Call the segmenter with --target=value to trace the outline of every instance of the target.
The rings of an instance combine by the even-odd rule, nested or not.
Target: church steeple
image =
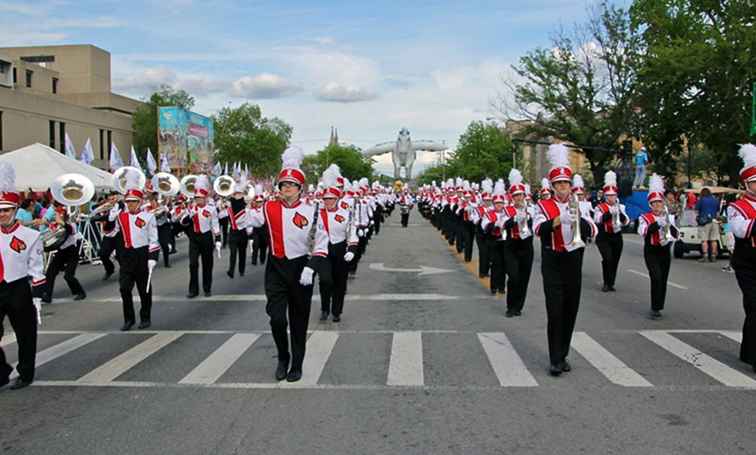
[[[336,129],[332,126],[328,146],[334,145],[338,145],[338,133]]]

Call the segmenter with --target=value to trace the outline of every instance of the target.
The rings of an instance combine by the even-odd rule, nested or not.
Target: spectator
[[[704,187],[701,192],[701,196],[696,203],[695,208],[697,212],[697,216],[698,232],[702,247],[702,257],[698,262],[715,262],[718,253],[719,225],[716,221],[719,210],[720,203],[711,193],[709,189]]]
[[[638,189],[642,187],[644,183],[645,179],[646,170],[646,166],[649,161],[648,155],[645,147],[641,147],[641,148],[636,154],[634,159],[635,163],[635,177],[633,185],[633,189]]]
[[[31,211],[30,212],[32,203],[30,199],[24,199],[21,203],[16,213],[16,219],[24,226],[30,227],[33,223],[33,215]]]
[[[666,204],[670,215],[674,216],[677,223],[679,223],[680,215],[682,214],[682,210],[681,205],[677,197],[676,193],[672,191],[668,191],[666,195]]]

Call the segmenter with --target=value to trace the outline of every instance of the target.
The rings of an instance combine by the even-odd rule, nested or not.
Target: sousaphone
[[[70,173],[58,176],[52,183],[50,187],[50,191],[52,196],[55,201],[67,207],[69,217],[73,218],[76,214],[79,206],[86,204],[92,199],[95,193],[95,188],[91,180],[80,174]],[[48,252],[57,250],[65,241],[68,236],[65,226],[58,226],[54,229],[50,229],[46,231],[42,238],[44,251]]]
[[[180,190],[183,195],[189,199],[191,199],[194,197],[196,190],[195,186],[197,182],[198,176],[193,174],[190,174],[183,177],[180,182]]]
[[[213,187],[215,193],[222,197],[229,197],[234,193],[235,183],[234,179],[230,176],[226,175],[221,175],[214,180]]]
[[[172,197],[177,195],[181,189],[181,184],[175,176],[166,172],[158,172],[154,177],[157,192],[163,197]]]
[[[126,186],[126,178],[127,174],[131,173],[135,173],[139,176],[138,181],[138,188],[144,188],[146,183],[146,177],[144,173],[139,169],[135,167],[131,166],[123,166],[115,171],[113,174],[114,182],[113,184],[115,189],[122,194],[126,194],[127,191]]]

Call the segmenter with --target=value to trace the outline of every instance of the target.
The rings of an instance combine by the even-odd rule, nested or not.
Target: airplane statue
[[[408,180],[412,178],[412,167],[416,159],[417,151],[442,151],[447,149],[446,145],[442,143],[426,140],[412,142],[410,138],[410,133],[408,129],[402,128],[399,132],[398,139],[394,142],[389,142],[378,144],[362,152],[367,157],[391,153],[394,167],[394,178],[401,178],[400,171],[403,166],[405,169],[405,178]]]

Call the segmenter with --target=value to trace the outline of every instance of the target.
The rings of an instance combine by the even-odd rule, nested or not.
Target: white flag
[[[76,160],[76,153],[75,148],[67,132],[65,134],[65,153],[66,157]]]
[[[222,170],[221,165],[219,162],[216,162],[212,170],[212,174],[217,177],[217,176],[221,175]]]
[[[94,154],[91,142],[92,141],[88,138],[81,152],[80,157],[80,161],[86,164],[90,165],[94,160]]]
[[[138,159],[134,148],[132,144],[130,155],[130,166],[135,167],[141,170],[141,166]]]
[[[111,145],[109,160],[109,165],[111,172],[113,172],[118,169],[124,166],[121,155],[114,142]]]
[[[149,147],[148,148],[146,158],[147,168],[150,175],[154,175],[156,170],[157,170],[157,164],[153,156]]]
[[[225,165],[225,169],[223,173],[223,175],[228,175],[228,162],[226,162]]]
[[[165,172],[170,173],[171,171],[170,164],[169,166],[168,158],[166,153],[162,153],[160,159],[161,159],[161,163],[160,168],[161,172]]]

